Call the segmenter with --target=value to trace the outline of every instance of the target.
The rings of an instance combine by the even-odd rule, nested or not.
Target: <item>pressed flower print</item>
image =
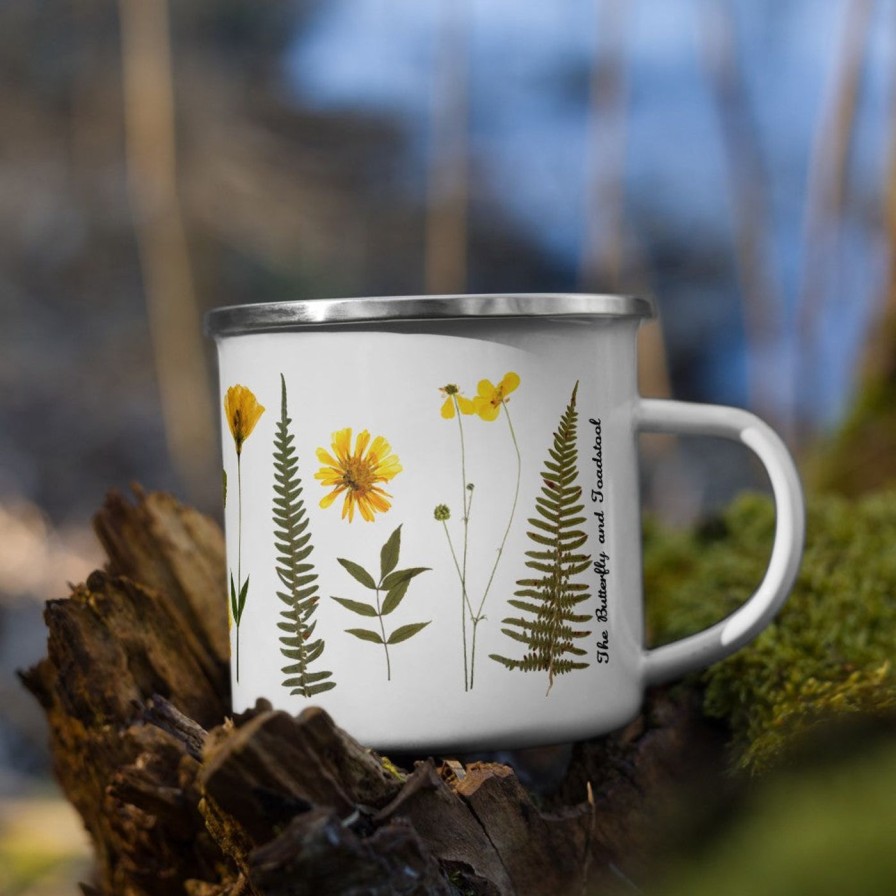
[[[235,444],[237,464],[238,508],[238,530],[237,575],[235,583],[232,570],[229,577],[230,597],[230,617],[236,628],[235,659],[235,675],[238,682],[240,671],[240,625],[248,594],[249,576],[243,581],[241,574],[242,501],[241,478],[241,459],[243,444],[252,432],[265,409],[257,400],[252,391],[243,385],[237,384],[228,388],[224,400],[224,412]],[[224,475],[225,501],[226,503],[226,469]]]
[[[331,599],[366,620],[377,618],[379,631],[365,628],[349,628],[345,632],[363,641],[382,645],[384,650],[387,682],[392,680],[392,668],[389,647],[404,642],[428,626],[431,620],[400,625],[387,633],[385,617],[397,610],[407,593],[411,581],[430,568],[420,567],[396,569],[401,545],[401,526],[400,524],[380,550],[380,569],[378,574],[371,573],[359,564],[344,558],[336,559],[356,582],[374,594],[375,605],[367,602],[335,596]]]
[[[275,431],[273,459],[274,471],[273,503],[274,541],[277,553],[275,570],[283,589],[274,592],[283,605],[277,627],[283,634],[279,635],[280,649],[287,662],[281,669],[285,676],[282,684],[291,694],[309,698],[337,687],[332,672],[319,668],[326,641],[317,634],[318,576],[311,558],[313,548],[308,516],[306,512],[294,434],[289,431],[293,419],[288,415],[286,379],[281,372],[281,415]]]
[[[382,488],[381,484],[389,481],[402,471],[399,459],[392,451],[390,444],[383,436],[377,436],[371,440],[371,435],[367,429],[358,432],[353,449],[352,444],[352,428],[348,427],[332,434],[331,452],[319,447],[315,455],[324,466],[314,475],[324,488],[333,488],[320,502],[321,508],[326,508],[343,496],[342,517],[352,523],[356,508],[364,521],[373,522],[376,513],[383,513],[389,510],[391,495]]]
[[[595,618],[581,609],[590,597],[587,572],[591,564],[591,556],[583,552],[588,536],[580,527],[585,521],[576,450],[578,411],[576,406],[578,381],[557,428],[543,468],[541,493],[537,498],[527,534],[533,545],[525,554],[526,577],[517,581],[519,589],[508,603],[519,615],[503,618],[501,631],[516,645],[525,644],[523,657],[509,657],[490,653],[490,658],[511,670],[547,672],[547,695],[551,692],[555,677],[589,667],[588,650],[578,644],[592,633],[583,627]]]
[[[460,394],[458,385],[453,384],[448,384],[438,390],[446,397],[441,408],[441,416],[445,419],[451,419],[455,417],[456,412],[469,415],[475,412],[472,400]]]
[[[459,439],[462,494],[460,524],[462,539],[456,548],[448,524],[451,517],[450,507],[445,503],[437,505],[434,511],[434,519],[442,525],[461,588],[460,601],[465,690],[471,690],[475,683],[477,637],[479,625],[485,618],[485,606],[514,518],[519,492],[521,469],[521,456],[508,406],[508,395],[520,386],[520,375],[512,371],[506,373],[497,386],[485,378],[479,382],[476,396],[471,399],[461,395],[459,386],[450,383],[439,390],[445,397],[440,412],[443,419],[456,419]],[[478,599],[474,598],[468,575],[468,562],[471,549],[470,524],[475,487],[468,477],[466,439],[462,416],[476,415],[486,422],[496,421],[503,407],[516,463],[516,481],[507,524],[486,583]]]
[[[495,386],[487,379],[481,380],[478,385],[477,394],[472,400],[473,412],[485,421],[493,421],[497,419],[502,406],[506,405],[508,395],[520,385],[520,378],[518,374],[512,371],[505,374],[499,384]]]
[[[244,386],[238,384],[228,388],[224,401],[225,415],[235,444],[237,456],[241,455],[243,444],[251,433],[266,408],[257,402],[255,395],[249,389]]]

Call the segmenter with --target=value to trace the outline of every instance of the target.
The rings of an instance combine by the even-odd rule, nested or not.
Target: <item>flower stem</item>
[[[241,455],[237,451],[238,479],[238,564],[237,587],[237,594],[238,596],[242,589],[241,568],[241,540],[242,518],[241,481]],[[236,681],[239,682],[240,666],[239,656],[240,634],[240,628],[241,612],[239,618],[235,618],[236,630],[235,668],[236,676]]]
[[[466,625],[466,618],[468,601],[466,585],[466,578],[468,547],[469,513],[472,496],[467,486],[465,458],[465,441],[459,404],[456,393],[453,398],[458,425],[461,450],[463,523],[464,538],[461,569],[460,574],[462,593],[461,612],[464,666],[464,681],[465,691],[469,690],[470,673],[468,663],[468,648]]]
[[[470,688],[472,688],[475,668],[476,646],[476,638],[478,625],[483,617],[482,612],[506,543],[514,518],[518,500],[521,476],[521,456],[515,432],[506,402],[502,404],[516,456],[517,467],[515,491],[509,518],[501,543],[476,615],[472,617],[472,644],[470,674]]]
[[[460,567],[447,524],[443,521],[443,527],[445,532],[449,547],[456,571],[462,584],[463,581]],[[464,588],[462,592],[465,605],[472,619],[473,611],[467,592]]]
[[[467,689],[467,670],[468,666],[467,645],[466,633],[465,629],[466,623],[466,611],[469,611],[472,618],[472,608],[467,595],[461,570],[446,522],[442,522],[453,561],[462,585],[462,630],[464,634],[463,642],[464,656],[465,690]]]

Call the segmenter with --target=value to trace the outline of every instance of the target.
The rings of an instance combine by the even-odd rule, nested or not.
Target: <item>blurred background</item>
[[[882,401],[893,378],[896,211],[896,2],[892,0],[571,0],[297,0],[293,2],[122,0],[6,0],[0,8],[0,757],[0,892],[54,892],[55,856],[83,856],[78,824],[65,828],[33,875],[6,879],[22,824],[50,830],[41,812],[55,806],[40,712],[13,674],[43,655],[42,604],[102,562],[89,523],[107,490],[138,481],[220,514],[213,347],[201,334],[201,315],[215,305],[284,299],[356,295],[518,291],[624,291],[654,296],[661,318],[644,329],[642,392],[749,407],[778,428],[819,485],[838,486],[829,459],[844,431],[854,433],[849,488],[861,489],[867,469],[882,478],[894,444],[888,427],[862,430],[862,403]],[[695,441],[676,449],[657,441],[645,446],[645,501],[667,519],[689,522],[764,479],[738,449]]]

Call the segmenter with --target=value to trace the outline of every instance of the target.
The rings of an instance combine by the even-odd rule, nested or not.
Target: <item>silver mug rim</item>
[[[530,318],[534,317],[627,318],[652,318],[656,314],[654,303],[648,298],[624,294],[531,293],[497,293],[491,294],[392,296],[294,300],[225,306],[210,310],[205,316],[204,327],[207,336],[217,338],[260,332],[297,330],[309,327],[377,322],[456,320],[471,318]]]

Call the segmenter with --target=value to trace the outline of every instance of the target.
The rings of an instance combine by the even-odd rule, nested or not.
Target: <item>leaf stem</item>
[[[385,630],[381,608],[380,597],[380,587],[378,586],[375,591],[376,604],[377,610],[377,616],[380,624],[381,634],[383,644],[386,658],[387,670],[387,681],[391,681],[391,667]]]

